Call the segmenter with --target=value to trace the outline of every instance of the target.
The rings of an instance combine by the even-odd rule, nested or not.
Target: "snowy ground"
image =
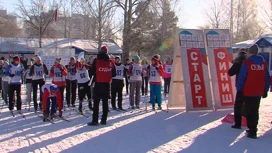
[[[90,127],[85,124],[92,119],[78,115],[74,110],[66,110],[63,115],[72,122],[57,120],[55,124],[45,123],[32,112],[28,112],[25,108],[23,111],[27,117],[25,119],[18,115],[14,119],[10,114],[6,106],[1,110],[0,117],[0,153],[11,152],[21,153],[34,152],[50,152],[54,153],[58,152],[79,153],[137,153],[149,152],[154,153],[170,152],[193,153],[271,153],[272,135],[270,120],[272,120],[272,94],[266,99],[262,100],[260,111],[260,116],[258,136],[258,140],[248,139],[245,135],[244,129],[240,130],[231,129],[229,124],[220,121],[227,114],[232,112],[232,110],[228,110],[213,112],[193,112],[187,113],[183,110],[172,110],[168,113],[162,111],[157,113],[150,111],[149,112],[141,111],[130,112],[124,113],[113,111],[109,113],[108,122],[107,126],[102,126]],[[128,108],[128,97],[124,97],[124,108]],[[142,101],[146,101],[149,99],[142,97]],[[141,107],[144,108],[145,104],[141,102]],[[25,100],[25,94],[21,95]],[[164,102],[163,108],[166,107]],[[148,109],[151,109],[149,105]]]

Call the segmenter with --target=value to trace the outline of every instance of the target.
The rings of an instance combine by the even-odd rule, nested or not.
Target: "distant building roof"
[[[79,52],[84,51],[88,53],[94,54],[98,52],[97,47],[98,45],[96,41],[83,39],[71,39],[65,38],[53,39],[49,39],[45,38],[47,39],[42,39],[42,48],[46,48],[50,49],[55,48],[75,48],[76,50],[76,55],[78,50]],[[39,48],[39,40],[35,38],[34,39],[26,38],[8,38],[0,37],[0,52],[5,53],[9,52],[28,53],[34,53],[35,49]],[[104,41],[102,44],[104,47],[104,45],[108,47],[110,55],[111,54],[122,54],[123,52],[122,50],[116,43],[108,41]]]

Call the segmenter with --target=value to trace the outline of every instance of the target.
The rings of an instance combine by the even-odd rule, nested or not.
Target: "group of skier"
[[[130,109],[140,108],[140,93],[141,87],[143,96],[148,94],[148,81],[150,85],[150,101],[152,104],[152,109],[155,110],[155,103],[158,103],[158,109],[161,109],[162,96],[161,92],[162,86],[162,77],[165,78],[164,94],[168,94],[171,76],[172,60],[168,56],[166,64],[161,64],[159,55],[152,56],[150,65],[145,57],[141,64],[139,55],[134,56],[132,62],[128,59],[124,66],[121,62],[121,57],[117,56],[113,59],[108,56],[108,47],[104,46],[99,51],[97,57],[91,63],[87,63],[83,57],[77,61],[75,57],[71,57],[68,65],[61,65],[61,58],[56,58],[53,66],[48,70],[45,64],[43,64],[40,56],[36,56],[32,61],[28,60],[25,68],[21,65],[19,56],[14,56],[9,64],[5,59],[0,60],[0,73],[2,80],[2,96],[5,103],[9,105],[9,111],[13,114],[15,99],[18,113],[22,115],[21,108],[22,107],[21,92],[22,78],[25,78],[27,100],[30,110],[31,95],[33,94],[34,111],[36,114],[39,108],[42,112],[44,121],[53,119],[56,115],[58,109],[58,116],[62,118],[62,114],[64,97],[67,103],[65,106],[74,108],[78,113],[83,114],[83,100],[87,97],[89,110],[93,111],[92,121],[87,124],[91,126],[98,125],[99,104],[102,99],[102,104],[103,112],[100,123],[105,125],[106,123],[109,110],[108,99],[111,99],[111,106],[113,110],[125,111],[122,105],[123,97],[123,88],[126,82],[127,94],[129,93]],[[53,83],[45,83],[45,75],[49,75]],[[40,103],[37,102],[37,97],[38,85],[40,90]],[[76,98],[77,92],[79,101],[77,109],[76,107]],[[116,97],[118,97],[117,107],[116,105]],[[66,96],[63,94],[66,89]],[[16,91],[16,97],[13,96]]]

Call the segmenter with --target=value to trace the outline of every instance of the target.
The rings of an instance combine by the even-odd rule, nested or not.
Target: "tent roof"
[[[98,45],[96,41],[84,39],[75,39],[61,38],[59,39],[42,39],[42,48],[46,49],[47,48],[75,48],[76,52],[76,54],[79,52],[84,51],[88,53],[97,53],[97,47]],[[0,52],[34,52],[36,48],[39,48],[38,39],[22,38],[7,38],[1,37],[0,40]],[[101,44],[108,47],[110,55],[111,54],[122,54],[122,51],[120,47],[115,43],[113,42],[105,41]]]
[[[253,45],[256,44],[261,48],[272,47],[272,36],[271,34],[267,34],[267,35],[260,36],[259,38],[252,40],[248,40],[240,42],[237,43],[232,45],[232,48],[235,49],[244,48],[248,48]]]

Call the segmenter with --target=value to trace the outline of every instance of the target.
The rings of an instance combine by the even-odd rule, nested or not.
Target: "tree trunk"
[[[39,48],[42,48],[42,27],[40,25],[39,30]]]
[[[123,37],[123,47],[122,45],[123,53],[123,58],[125,63],[125,59],[129,58],[129,53],[128,48],[129,50],[127,39],[128,39],[127,36],[127,32],[128,26],[127,28],[128,24],[128,10],[127,12],[128,4],[128,0],[125,0],[125,2],[124,7],[125,5],[124,14],[124,22]]]
[[[98,50],[101,48],[102,44],[102,18],[101,20],[102,16],[101,14],[102,12],[102,7],[101,0],[98,0],[99,11],[98,18]]]

